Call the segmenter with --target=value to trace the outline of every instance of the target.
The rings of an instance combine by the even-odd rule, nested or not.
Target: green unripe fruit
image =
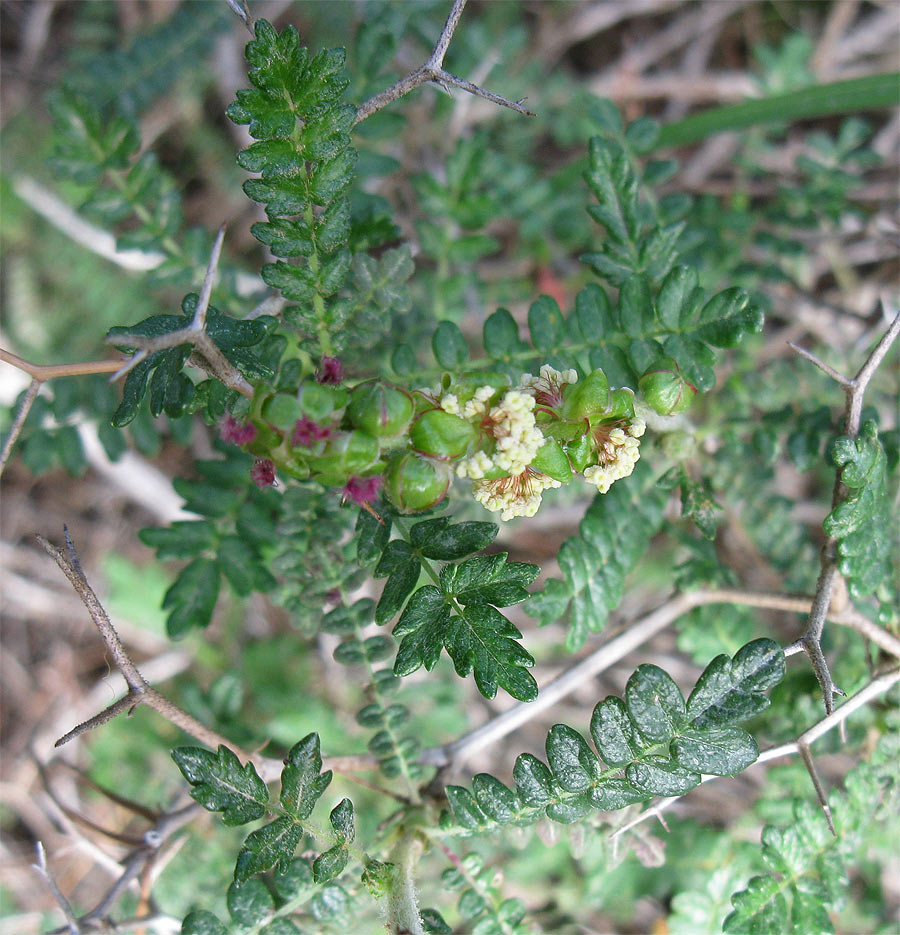
[[[563,418],[572,420],[589,419],[596,417],[608,410],[610,396],[608,380],[602,370],[598,369],[593,371],[582,380],[573,384],[565,384],[562,388],[562,396],[563,400],[561,410]]]
[[[568,483],[572,477],[571,465],[568,458],[559,443],[552,439],[548,439],[536,454],[529,466],[535,470],[547,475],[553,479],[562,483]]]
[[[689,408],[697,391],[696,387],[689,383],[681,374],[677,362],[667,356],[654,362],[637,382],[645,401],[658,413],[666,416],[684,412]]]
[[[340,408],[345,404],[346,396],[333,388],[311,381],[303,383],[298,390],[297,397],[301,411],[301,415],[305,415],[313,421],[320,422],[328,418],[336,408]]]
[[[353,475],[361,474],[375,464],[379,457],[379,445],[375,438],[361,431],[338,432],[326,439],[322,454],[309,460],[309,465],[312,472],[338,478],[343,482]]]
[[[431,508],[441,502],[446,495],[451,479],[451,474],[448,466],[420,455],[414,452],[406,452],[392,457],[387,466],[384,477],[385,483],[385,493],[394,505],[404,512],[415,512]]]
[[[610,397],[609,408],[600,421],[606,421],[611,419],[626,418],[631,418],[635,415],[634,408],[634,394],[632,390],[627,388],[620,388],[612,391]]]
[[[396,387],[377,381],[372,381],[357,386],[352,392],[346,412],[347,417],[353,427],[362,430],[375,437],[394,437],[405,433],[413,416],[413,402],[410,394]]]
[[[291,430],[295,424],[304,414],[303,410],[295,394],[278,393],[265,400],[262,406],[261,413],[263,419],[268,423],[283,431]]]
[[[466,420],[439,409],[431,409],[420,416],[413,425],[410,434],[411,445],[416,451],[433,457],[446,458],[456,458],[462,456],[477,436],[477,430]]]

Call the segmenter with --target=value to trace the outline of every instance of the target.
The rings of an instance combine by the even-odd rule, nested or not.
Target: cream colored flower
[[[494,466],[512,475],[522,473],[544,443],[544,437],[536,425],[533,411],[535,406],[534,398],[518,390],[509,390],[498,405],[491,409],[487,417],[482,422],[482,428],[495,439],[496,450],[492,459]]]
[[[441,409],[446,412],[453,415],[460,415],[460,407],[456,394],[446,394],[441,397],[440,402]]]
[[[584,476],[587,481],[597,487],[600,493],[606,493],[615,481],[630,475],[640,457],[640,443],[638,439],[643,435],[646,427],[642,419],[636,418],[630,421],[620,422],[611,426],[598,425],[593,431],[593,437],[598,463],[585,469]]]
[[[456,472],[458,477],[463,478],[467,477],[476,480],[484,478],[485,474],[494,467],[493,462],[488,454],[482,451],[477,451],[470,456],[465,458],[457,465]]]
[[[487,412],[487,402],[496,391],[496,388],[488,385],[480,386],[476,391],[473,398],[466,402],[463,408],[462,414],[464,418],[472,418],[483,415]]]
[[[540,369],[540,374],[536,377],[528,373],[522,375],[518,388],[534,396],[538,405],[551,407],[559,405],[562,401],[562,387],[567,384],[573,384],[577,382],[578,378],[576,370],[570,369],[561,372],[548,365],[543,365]]]
[[[546,475],[527,467],[522,472],[494,480],[477,480],[473,485],[473,494],[476,500],[492,512],[501,512],[501,520],[506,521],[520,516],[531,517],[536,513],[541,503],[543,490],[560,487],[561,483]]]

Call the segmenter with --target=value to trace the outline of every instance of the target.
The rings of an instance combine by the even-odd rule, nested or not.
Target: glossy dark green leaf
[[[456,560],[483,549],[493,541],[498,531],[496,524],[485,522],[466,522],[451,524],[449,517],[440,517],[414,524],[410,530],[410,540],[412,547],[418,550],[427,558],[448,561]]]
[[[204,910],[193,910],[184,919],[180,931],[182,935],[228,935],[228,928],[211,912]]]
[[[486,697],[495,697],[498,685],[519,701],[530,701],[537,697],[538,689],[534,678],[525,670],[534,664],[533,658],[517,641],[522,635],[500,612],[490,605],[475,603],[464,607],[462,615],[456,614],[449,619],[444,636],[444,645],[458,675],[465,676],[472,670],[478,690]]]
[[[518,756],[514,765],[513,774],[518,794],[524,803],[532,807],[541,808],[550,802],[554,796],[552,780],[552,774],[546,765],[533,755],[525,753]]]
[[[722,654],[711,661],[700,677],[688,700],[686,714],[693,727],[702,729],[727,726],[743,722],[766,708],[770,702],[761,693],[773,687],[784,677],[784,655],[779,646],[769,639],[760,639],[747,644],[737,652],[732,660]]]
[[[261,817],[265,814],[269,796],[268,789],[250,762],[242,766],[236,755],[226,747],[220,745],[216,753],[197,747],[180,747],[172,751],[173,758],[187,781],[192,785],[191,796],[207,810],[223,812],[223,822],[228,825],[240,825]]]
[[[393,635],[400,642],[393,670],[396,675],[405,676],[421,667],[431,670],[437,662],[444,645],[444,639],[452,609],[443,594],[435,586],[425,585],[414,593],[393,631]]]
[[[271,869],[277,864],[286,867],[293,858],[297,847],[303,835],[303,827],[288,816],[278,818],[247,836],[237,857],[234,875],[235,882],[242,883],[255,874]]]
[[[316,803],[330,783],[333,775],[331,771],[321,772],[322,762],[319,737],[316,733],[311,733],[296,744],[289,752],[281,777],[280,803],[290,815],[301,821],[310,815]]]
[[[602,768],[596,756],[582,736],[576,731],[566,725],[557,724],[550,729],[546,742],[547,758],[556,783],[567,792],[584,792],[599,780]]]
[[[643,746],[642,741],[635,731],[624,704],[619,698],[609,697],[595,707],[590,724],[591,736],[600,755],[609,767],[623,766],[631,762]]]
[[[394,540],[388,543],[373,573],[375,577],[389,576],[375,610],[375,621],[382,625],[390,621],[402,608],[406,600],[413,591],[418,581],[421,569],[420,559],[413,553],[409,544],[402,540]]]
[[[349,853],[344,845],[339,844],[319,855],[313,862],[313,877],[317,884],[328,882],[341,874],[349,860]]]
[[[463,366],[470,358],[470,352],[463,336],[457,325],[449,321],[442,321],[437,327],[432,338],[432,347],[435,358],[441,366],[449,370],[456,370]]]
[[[668,741],[675,735],[686,721],[686,709],[684,700],[678,687],[665,671],[655,665],[641,665],[629,679],[626,688],[626,706],[631,720],[645,738],[654,743]]]
[[[357,558],[361,565],[367,566],[375,564],[380,558],[390,538],[392,522],[389,514],[378,512],[381,521],[366,510],[360,510],[356,525],[357,537]]]
[[[462,827],[471,830],[476,830],[486,824],[486,815],[479,806],[473,794],[463,787],[453,786],[446,786],[445,791],[450,808],[454,818]]]
[[[647,797],[658,796],[683,795],[700,783],[700,773],[660,757],[649,757],[626,768],[626,779],[636,791],[644,793]]]
[[[479,807],[494,821],[502,824],[507,823],[515,817],[520,807],[518,795],[494,777],[486,773],[479,773],[474,776],[472,780],[473,791]]]
[[[248,928],[261,925],[269,919],[274,912],[275,907],[273,898],[266,885],[260,880],[249,880],[242,883],[234,882],[230,885],[226,894],[226,904],[233,920],[239,925]]]
[[[164,597],[162,607],[170,612],[166,624],[168,634],[172,638],[181,637],[193,628],[204,628],[209,624],[218,598],[220,579],[218,567],[211,558],[196,558],[182,569],[172,586],[167,591]]]
[[[457,564],[444,566],[440,573],[441,590],[463,604],[476,603],[489,603],[498,606],[508,606],[525,600],[529,595],[526,588],[540,572],[539,566],[528,563],[507,562],[508,553],[498,553],[493,555],[479,556]]]
[[[735,775],[757,760],[759,750],[754,739],[744,731],[734,727],[726,728],[696,730],[684,729],[678,738],[672,743],[672,752],[679,765],[693,771],[722,776]]]

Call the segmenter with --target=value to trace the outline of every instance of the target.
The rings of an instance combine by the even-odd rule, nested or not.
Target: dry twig
[[[826,713],[831,714],[834,708],[834,695],[837,691],[821,646],[822,634],[839,574],[837,562],[837,539],[829,536],[821,549],[821,568],[809,617],[805,630],[792,647],[796,652],[801,650],[807,654],[823,692]],[[809,352],[795,345],[791,345],[797,352],[817,366],[843,387],[846,395],[843,434],[854,439],[858,436],[864,396],[869,382],[900,331],[900,314],[898,314],[855,377],[849,378],[841,374]],[[832,510],[847,499],[848,492],[838,472],[835,482],[832,500]]]
[[[191,323],[184,328],[165,334],[151,337],[133,334],[119,334],[107,338],[105,343],[136,348],[135,352],[124,365],[119,368],[111,379],[115,380],[126,374],[150,355],[161,350],[187,344],[195,348],[190,361],[210,373],[228,387],[249,398],[254,390],[238,370],[228,361],[206,331],[206,320],[212,288],[225,234],[225,225],[219,228],[212,250],[197,306]]]
[[[359,106],[355,120],[357,124],[425,83],[433,82],[449,93],[449,87],[456,87],[501,106],[505,106],[525,116],[536,116],[523,106],[524,98],[517,101],[512,101],[452,74],[443,68],[443,60],[467,0],[455,0],[432,53],[426,62],[419,68],[402,78],[391,87],[374,96]]]

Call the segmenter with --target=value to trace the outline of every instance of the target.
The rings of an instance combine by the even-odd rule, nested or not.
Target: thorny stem
[[[189,343],[194,349],[190,361],[210,373],[225,385],[252,399],[253,388],[236,368],[227,360],[206,331],[207,314],[216,270],[220,259],[225,230],[224,224],[219,229],[213,246],[193,319],[184,329],[153,337],[125,334],[109,336],[105,343],[133,347],[137,350],[113,375],[112,381],[122,377],[153,352]]]
[[[38,841],[35,846],[37,859],[37,863],[32,865],[33,869],[43,878],[66,919],[68,932],[77,935],[82,931],[77,918],[70,904],[59,889],[47,866],[45,850],[42,843]]]
[[[354,123],[357,124],[425,83],[432,82],[446,90],[448,86],[456,87],[527,116],[536,116],[523,106],[524,98],[518,101],[512,101],[449,73],[442,67],[445,55],[467,0],[455,0],[432,53],[422,66],[402,78],[391,87],[377,94],[359,106]]]
[[[245,762],[252,758],[222,736],[208,728],[168,700],[151,687],[129,657],[105,610],[85,577],[62,551],[38,535],[39,543],[63,571],[87,609],[107,648],[128,686],[127,694],[104,711],[73,729],[56,742],[57,747],[86,731],[103,723],[125,710],[131,710],[139,704],[146,704],[175,725],[201,742],[214,749],[221,745],[227,745]]]
[[[876,677],[838,708],[807,730],[795,741],[762,751],[752,766],[798,753],[802,754],[806,767],[810,768],[811,758],[803,754],[804,749],[808,751],[814,741],[845,721],[854,712],[888,690],[900,680],[900,667],[896,667]],[[609,837],[615,838],[652,817],[661,817],[662,813],[678,801],[683,796],[671,796],[660,800],[627,823],[616,829]],[[830,828],[834,834],[830,811],[817,774],[813,768],[810,773]],[[726,777],[704,775],[700,784]]]
[[[265,782],[272,782],[280,776],[283,765],[282,759],[247,753],[226,738],[201,723],[156,691],[144,678],[131,660],[105,610],[84,576],[64,553],[39,535],[38,542],[56,562],[68,579],[84,604],[128,686],[126,695],[106,709],[73,729],[56,741],[55,746],[59,747],[83,733],[105,723],[124,711],[131,711],[139,704],[147,705],[171,723],[211,749],[224,745],[233,751],[242,762],[252,762]],[[365,754],[324,758],[323,767],[338,772],[350,772],[377,768],[378,763],[375,757]]]
[[[816,675],[823,693],[826,713],[830,715],[834,708],[834,693],[842,693],[835,686],[821,646],[821,640],[839,573],[837,562],[837,540],[829,535],[824,542],[821,552],[821,568],[811,609],[805,630],[793,646],[805,652]],[[846,395],[843,434],[853,439],[858,437],[864,396],[869,382],[900,332],[900,314],[897,314],[889,327],[854,378],[847,378],[809,352],[798,348],[794,348],[843,387]],[[838,471],[835,481],[832,500],[832,511],[847,499],[848,491]]]
[[[0,347],[0,360],[13,366],[31,376],[32,380],[12,425],[0,456],[0,474],[2,474],[17,439],[22,430],[43,382],[57,377],[84,375],[117,371],[121,366],[121,361],[110,360],[85,362],[55,365],[40,365],[34,364]]]

